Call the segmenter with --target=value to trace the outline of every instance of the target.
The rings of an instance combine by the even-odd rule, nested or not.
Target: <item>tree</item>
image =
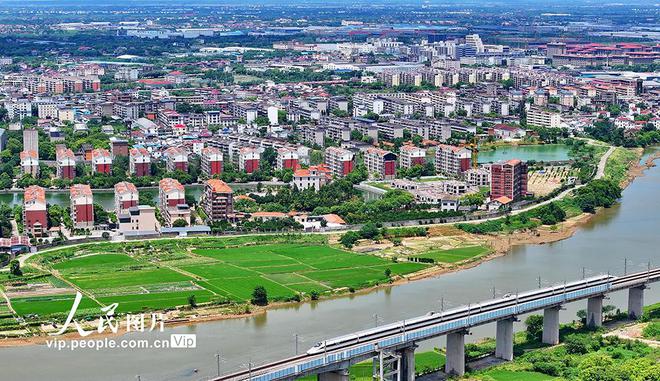
[[[371,223],[367,223],[360,229],[359,233],[361,237],[361,238],[368,239],[373,239],[377,237],[380,233],[378,228],[375,224]]]
[[[359,233],[353,231],[349,231],[345,233],[340,237],[339,241],[344,247],[348,248],[352,248],[356,242],[360,239],[360,237]]]
[[[172,225],[174,227],[184,227],[188,226],[188,223],[183,219],[178,219],[174,221]]]
[[[20,267],[20,262],[17,260],[15,259],[10,262],[10,273],[13,275],[17,276],[21,276],[24,274],[23,273]]]
[[[525,321],[526,329],[526,333],[528,340],[540,341],[543,329],[543,315],[530,315]]]
[[[262,286],[256,286],[253,291],[252,293],[252,297],[251,302],[252,304],[260,306],[264,306],[268,304],[267,290]]]
[[[384,275],[388,278],[390,278],[392,274],[392,272],[390,268],[386,268],[384,272]]]
[[[311,300],[318,300],[319,298],[319,292],[315,290],[312,290],[310,293]]]
[[[196,296],[193,294],[192,294],[188,296],[187,300],[189,305],[193,308],[197,307]]]

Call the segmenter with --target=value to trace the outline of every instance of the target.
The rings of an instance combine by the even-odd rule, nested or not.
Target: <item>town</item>
[[[351,4],[278,3],[154,4],[124,0],[102,6],[79,0],[40,2],[0,4],[0,356],[22,359],[12,346],[42,344],[52,335],[75,340],[85,329],[98,330],[112,316],[127,333],[136,314],[160,316],[166,329],[182,324],[197,334],[199,350],[138,365],[122,353],[101,368],[123,379],[145,371],[146,379],[287,380],[317,376],[320,381],[409,381],[467,375],[478,380],[601,380],[593,374],[616,374],[612,381],[658,379],[658,317],[657,293],[648,287],[657,280],[657,217],[657,176],[654,161],[660,157],[660,41],[656,6],[647,3],[598,5],[578,1],[574,4],[445,2]],[[418,349],[422,332],[446,327],[446,347],[435,344]],[[61,380],[71,375],[44,353],[41,370]],[[475,326],[497,321],[497,339],[488,338]],[[374,344],[381,361],[350,352]],[[99,359],[85,353],[80,361],[98,365]],[[290,350],[282,335],[294,337],[295,353]],[[345,355],[339,371],[327,365]],[[9,369],[8,380],[23,377],[16,369]],[[82,369],[83,379],[97,379],[89,369]],[[445,313],[460,319],[445,325]],[[585,298],[587,310],[572,306]],[[119,359],[131,369],[116,370]]]

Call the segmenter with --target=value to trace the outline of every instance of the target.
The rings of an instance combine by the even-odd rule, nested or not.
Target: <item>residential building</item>
[[[45,191],[42,187],[35,185],[26,188],[24,192],[23,207],[23,224],[26,233],[35,237],[41,237],[46,235],[48,227],[47,205],[45,195]]]
[[[426,161],[426,152],[424,149],[411,145],[405,145],[400,148],[400,154],[399,156],[400,166],[407,169],[419,165],[425,165]]]
[[[381,179],[393,179],[396,175],[396,155],[392,152],[377,148],[368,148],[364,155],[364,162],[368,172],[372,176]]]
[[[136,177],[149,176],[151,175],[151,158],[150,154],[147,149],[141,147],[136,148],[132,148],[130,151],[129,162],[129,170],[131,175]]]
[[[467,148],[441,144],[436,147],[435,164],[436,172],[451,176],[460,176],[471,167],[472,161],[472,152]]]
[[[94,223],[93,196],[90,186],[86,184],[75,184],[70,189],[70,203],[71,217],[75,229],[83,229],[93,227]]]
[[[159,181],[159,208],[162,216],[167,226],[172,226],[175,221],[182,218],[188,226],[190,223],[190,210],[185,201],[185,188],[177,180],[170,178],[165,178]]]
[[[184,172],[188,172],[188,155],[185,149],[177,147],[169,147],[165,152],[167,172],[173,172],[177,170]]]
[[[233,217],[233,190],[224,181],[217,179],[210,179],[205,182],[204,196],[202,202],[202,206],[207,216],[209,222],[213,223],[218,221],[227,220]]]
[[[111,137],[110,142],[112,157],[114,158],[120,156],[129,156],[129,148],[128,141],[124,139],[120,139],[115,137]]]
[[[209,178],[222,173],[223,167],[223,155],[221,150],[217,148],[213,147],[206,147],[202,149],[201,156],[201,165],[202,173]]]
[[[136,234],[154,234],[158,228],[158,224],[154,207],[145,205],[129,207],[124,213],[117,215],[118,223],[118,231],[125,235],[129,235],[129,233]]]
[[[72,150],[68,148],[62,146],[57,148],[56,152],[57,172],[57,177],[61,179],[68,179],[70,180],[74,178],[76,173],[76,163],[75,156]]]
[[[135,185],[129,182],[123,181],[118,183],[114,185],[115,207],[115,213],[118,215],[127,212],[129,208],[134,207],[138,205],[139,196],[138,191]]]
[[[491,199],[496,199],[500,197],[505,196],[512,200],[518,199],[527,195],[527,164],[519,160],[511,160],[504,162],[499,162],[491,164]]]
[[[239,163],[239,170],[245,172],[249,174],[253,172],[258,170],[259,166],[260,158],[260,152],[259,148],[255,147],[241,147],[239,150],[238,165]]]
[[[105,149],[94,149],[91,156],[92,166],[92,172],[95,174],[111,174],[112,170],[112,159],[111,155],[109,151]]]
[[[299,190],[304,190],[309,188],[313,188],[317,191],[323,186],[331,182],[332,178],[332,173],[328,167],[323,164],[315,166],[311,166],[307,169],[299,169],[294,172],[293,181],[294,186]]]
[[[288,169],[297,170],[299,166],[299,156],[297,150],[290,148],[286,147],[282,147],[277,150],[277,159],[276,168],[279,170]]]
[[[483,187],[490,186],[490,170],[485,168],[472,168],[464,172],[465,179],[469,185],[479,187]]]
[[[527,117],[526,121],[528,125],[546,127],[555,128],[559,128],[561,125],[561,115],[560,113],[532,106],[527,113]]]
[[[38,135],[38,131],[35,129],[24,129],[23,132],[23,147],[24,151],[34,151],[39,152]]]
[[[341,178],[352,172],[354,168],[354,155],[351,151],[337,147],[330,147],[325,150],[325,160],[326,166],[330,171],[332,176]]]
[[[38,152],[33,150],[23,151],[20,154],[21,169],[23,174],[28,174],[35,178],[39,177],[39,165]]]

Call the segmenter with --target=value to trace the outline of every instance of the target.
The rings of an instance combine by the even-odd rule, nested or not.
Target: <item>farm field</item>
[[[5,282],[5,287],[11,290],[10,299],[17,315],[30,317],[35,319],[69,312],[77,289],[85,295],[78,311],[79,316],[98,315],[99,307],[119,302],[117,311],[121,313],[135,313],[208,303],[218,304],[250,302],[255,287],[262,286],[266,289],[269,301],[299,300],[313,293],[327,294],[372,286],[390,281],[386,274],[393,276],[409,274],[427,268],[427,264],[407,262],[398,263],[377,256],[353,253],[328,246],[323,238],[282,241],[274,238],[269,241],[261,237],[251,240],[236,238],[141,242],[137,243],[85,245],[75,250],[68,248],[52,251],[31,259],[26,266],[38,275],[33,280]]]
[[[427,258],[432,260],[437,263],[454,263],[479,257],[488,253],[491,250],[487,247],[478,245],[480,246],[473,246],[444,250],[436,250],[415,256],[414,258]]]

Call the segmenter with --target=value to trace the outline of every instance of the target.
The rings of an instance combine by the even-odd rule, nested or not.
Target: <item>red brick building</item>
[[[259,148],[255,147],[242,147],[239,151],[239,159],[238,163],[239,165],[239,170],[248,173],[248,174],[258,170],[259,166],[260,158],[260,153]]]
[[[330,147],[325,150],[325,161],[326,165],[331,172],[332,176],[340,178],[345,176],[352,172],[354,168],[354,155],[351,151],[337,147]]]
[[[68,148],[64,147],[59,147],[56,151],[57,173],[57,177],[61,179],[71,179],[75,178],[76,170],[76,163],[75,156],[72,150]]]
[[[277,150],[277,169],[279,170],[288,169],[297,170],[299,166],[299,157],[298,153],[295,148],[282,147]]]
[[[93,149],[91,156],[92,166],[92,170],[94,174],[111,174],[112,168],[112,159],[111,155],[109,151],[105,149]]]
[[[224,181],[216,179],[208,179],[205,184],[205,190],[202,205],[210,223],[229,219],[233,217],[233,191]]]
[[[140,177],[145,176],[151,176],[151,158],[150,154],[146,148],[140,147],[138,148],[134,148],[130,150],[129,163],[129,170],[132,176]]]
[[[26,233],[36,237],[43,237],[46,233],[48,228],[47,205],[45,195],[45,190],[41,187],[34,185],[26,188],[24,192],[23,211],[23,222]]]
[[[135,185],[126,181],[115,184],[114,188],[115,198],[115,211],[117,215],[127,212],[130,207],[138,206],[139,194],[137,189]]]
[[[202,173],[209,177],[209,178],[222,173],[223,167],[223,155],[221,150],[217,148],[213,147],[204,147],[201,152],[201,165]]]
[[[496,199],[504,195],[512,200],[514,200],[524,197],[527,193],[527,164],[519,160],[511,160],[504,162],[499,162],[491,164],[491,199]]]
[[[393,179],[396,175],[396,166],[397,156],[392,152],[376,148],[368,148],[365,153],[364,158],[365,165],[370,175],[381,179]]]
[[[86,184],[75,184],[70,189],[70,200],[71,218],[76,229],[81,229],[93,227],[94,223],[93,200],[93,195],[90,186]]]

